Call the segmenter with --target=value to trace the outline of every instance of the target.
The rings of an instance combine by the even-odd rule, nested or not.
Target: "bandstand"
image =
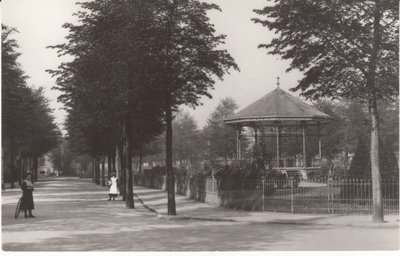
[[[278,79],[278,85],[276,89],[225,120],[225,124],[235,127],[237,131],[237,161],[242,162],[248,162],[256,159],[263,161],[264,165],[275,170],[293,170],[309,172],[311,170],[320,170],[322,165],[322,155],[321,130],[325,124],[329,123],[332,118],[328,115],[318,110],[314,107],[293,96],[279,87],[279,77]]]

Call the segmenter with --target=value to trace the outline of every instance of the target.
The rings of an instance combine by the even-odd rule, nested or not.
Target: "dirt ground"
[[[67,178],[60,178],[36,183],[36,188],[34,192],[35,208],[33,212],[36,218],[23,218],[23,214],[18,219],[14,219],[14,212],[16,203],[21,193],[19,189],[7,190],[2,193],[2,247],[4,251],[274,251],[375,250],[399,250],[399,229],[394,228],[352,227],[335,226],[261,223],[162,218],[148,211],[136,200],[136,209],[127,209],[119,197],[117,201],[107,201],[107,189],[93,184],[90,179]]]

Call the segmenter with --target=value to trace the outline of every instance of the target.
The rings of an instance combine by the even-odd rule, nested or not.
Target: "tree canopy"
[[[304,77],[294,89],[300,91],[303,96],[315,99],[323,97],[338,97],[364,99],[367,103],[372,93],[379,98],[391,98],[398,94],[398,24],[399,10],[397,1],[393,0],[377,1],[359,1],[355,0],[347,1],[340,0],[330,1],[311,1],[296,0],[292,1],[275,1],[275,3],[255,12],[264,18],[254,18],[255,22],[267,27],[278,34],[269,44],[262,44],[258,47],[271,49],[268,53],[279,54],[282,58],[292,60],[288,71],[296,69],[304,72]],[[376,73],[375,85],[371,86],[367,81],[372,73]],[[375,41],[374,26],[379,26],[379,46]],[[376,67],[371,66],[372,62]]]
[[[172,215],[176,215],[174,193],[174,177],[172,165],[172,125],[173,113],[179,105],[183,104],[195,107],[199,104],[199,100],[203,96],[211,97],[208,90],[213,88],[215,83],[215,78],[221,79],[231,68],[239,70],[237,65],[234,60],[226,50],[220,48],[225,39],[225,35],[216,35],[216,31],[207,16],[207,12],[221,9],[216,5],[198,1],[199,0],[173,0],[169,1],[160,1],[158,6],[162,11],[158,21],[160,25],[160,41],[163,49],[162,56],[163,63],[161,71],[162,85],[161,89],[163,104],[165,112],[166,138],[166,158],[168,201],[168,214]]]
[[[20,55],[17,51],[18,45],[16,41],[9,36],[17,31],[2,24],[2,132],[3,140],[8,144],[12,142],[25,154],[29,156],[39,156],[47,152],[58,143],[60,132],[54,120],[48,101],[44,95],[43,88],[35,89],[27,85],[26,78],[27,78],[17,60],[18,56]]]
[[[133,120],[132,124],[133,134],[138,134],[135,138],[136,145],[145,143],[156,133],[161,129],[159,119],[161,115],[157,102],[157,96],[154,91],[155,79],[147,74],[153,73],[158,62],[152,57],[151,47],[153,38],[147,34],[154,25],[155,21],[149,18],[145,8],[147,4],[142,1],[94,1],[80,4],[83,10],[77,13],[81,23],[76,25],[67,23],[63,26],[69,30],[68,43],[54,46],[60,55],[71,55],[75,58],[71,61],[60,65],[58,69],[49,71],[52,75],[57,76],[57,89],[63,93],[58,100],[64,103],[68,111],[67,128],[70,137],[76,136],[85,138],[91,151],[95,149],[104,152],[117,143],[121,136],[121,129],[127,113]]]
[[[398,66],[399,62],[399,2],[394,0],[370,0],[366,1],[350,0],[327,0],[315,1],[292,0],[294,1],[278,0],[272,4],[254,12],[263,17],[252,19],[257,23],[261,24],[270,30],[275,31],[277,36],[270,43],[259,45],[270,49],[269,53],[281,55],[283,59],[291,59],[289,70],[297,69],[303,72],[304,76],[293,90],[300,91],[301,95],[311,99],[328,98],[335,98],[358,99],[367,104],[371,121],[371,166],[373,189],[373,222],[383,222],[383,211],[379,155],[379,101],[396,99],[398,94],[399,74]]]
[[[173,112],[182,104],[197,106],[202,96],[210,96],[208,90],[214,87],[214,78],[222,79],[223,75],[231,68],[237,69],[237,65],[227,51],[218,47],[224,43],[225,35],[215,35],[215,31],[207,16],[208,11],[219,10],[218,6],[193,0],[152,0],[148,1],[140,0],[129,1],[119,0],[96,0],[91,2],[79,3],[83,10],[78,12],[79,24],[66,23],[64,27],[69,30],[68,43],[52,46],[61,55],[69,55],[73,57],[72,61],[61,64],[57,70],[48,71],[57,78],[57,87],[62,93],[59,99],[65,104],[68,112],[67,128],[70,137],[83,137],[88,145],[82,148],[101,151],[122,140],[127,142],[127,168],[131,166],[130,161],[132,152],[140,152],[142,147],[160,133],[164,124],[166,131],[166,155],[169,186],[173,187],[172,158],[172,126]],[[168,193],[174,193],[171,188]]]
[[[238,109],[238,105],[233,99],[228,97],[221,100],[217,107],[215,109],[210,115],[207,121],[207,123],[204,129],[204,136],[207,141],[208,145],[208,154],[210,160],[214,160],[220,158],[222,158],[226,160],[234,157],[236,153],[236,130],[229,126],[225,125],[224,120],[234,114],[234,112]]]
[[[173,123],[173,142],[174,161],[182,161],[186,162],[190,171],[194,165],[201,159],[204,148],[204,143],[201,137],[201,133],[194,118],[187,113],[184,112],[179,114],[176,118]]]
[[[17,170],[18,164],[23,159],[34,159],[33,162],[37,162],[38,157],[48,152],[59,143],[61,133],[55,122],[48,101],[44,95],[44,88],[36,88],[28,86],[26,82],[27,78],[22,68],[18,62],[18,57],[21,55],[17,52],[18,46],[17,41],[12,38],[12,34],[18,31],[3,24],[2,25],[2,139],[2,147],[4,151],[3,160],[8,162],[2,167],[2,172],[8,173],[3,177],[12,182],[17,178],[21,178],[20,174],[26,170]],[[37,165],[30,167],[35,169],[34,175],[36,178]]]

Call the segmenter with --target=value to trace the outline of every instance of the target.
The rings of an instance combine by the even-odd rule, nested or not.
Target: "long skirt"
[[[110,187],[109,191],[109,195],[112,196],[118,196],[118,193],[117,184],[112,184]]]
[[[110,182],[109,195],[112,196],[118,196],[118,194],[117,179],[115,178],[111,178]]]
[[[32,190],[31,189],[27,189],[23,191],[22,209],[23,210],[30,210],[34,209],[34,205],[33,198]]]

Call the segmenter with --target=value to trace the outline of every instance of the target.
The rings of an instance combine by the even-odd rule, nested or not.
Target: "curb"
[[[146,205],[142,199],[135,193],[133,193],[133,196],[137,198],[142,205],[148,210],[151,212],[158,214],[159,214],[156,210]]]
[[[207,221],[226,222],[238,222],[237,220],[231,219],[213,218],[197,217],[181,216],[173,215],[169,215],[165,213],[160,213],[156,210],[153,208],[152,208],[145,204],[143,200],[135,193],[133,193],[134,197],[136,197],[143,206],[148,210],[153,213],[157,214],[158,219],[159,218],[166,219],[173,219],[192,220],[202,220]]]
[[[198,217],[183,216],[185,215],[179,216],[175,215],[168,215],[164,213],[160,213],[156,216],[159,218],[164,219],[171,219],[190,220],[199,220],[204,221],[223,222],[241,222],[233,219],[212,218]]]
[[[397,225],[390,224],[386,225],[381,223],[378,224],[368,223],[362,225],[352,224],[345,224],[323,223],[313,222],[313,219],[307,220],[286,220],[288,221],[280,220],[253,221],[249,220],[240,220],[228,218],[223,218],[201,217],[193,217],[182,215],[169,215],[165,213],[161,213],[147,205],[145,203],[135,192],[134,195],[145,208],[151,212],[156,214],[157,218],[166,219],[192,220],[208,221],[221,222],[230,222],[243,223],[266,224],[293,225],[307,225],[330,226],[350,227],[369,228],[374,228],[378,229],[383,228],[399,228],[399,224]]]
[[[399,228],[399,226],[389,225],[391,226],[385,226],[381,224],[366,224],[362,225],[352,224],[344,224],[322,223],[314,222],[306,220],[305,221],[293,220],[284,221],[282,220],[276,220],[256,221],[244,220],[217,218],[196,217],[182,216],[173,216],[165,214],[166,213],[162,213],[157,216],[158,218],[167,219],[195,220],[209,221],[220,222],[231,222],[242,223],[261,224],[265,224],[288,225],[298,225],[300,226],[313,225],[329,227],[335,226],[338,227],[352,227],[365,228],[386,229],[391,228],[389,229]]]

